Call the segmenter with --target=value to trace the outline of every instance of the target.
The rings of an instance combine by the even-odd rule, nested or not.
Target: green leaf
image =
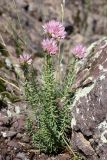
[[[6,88],[4,83],[1,79],[0,82],[0,92],[2,92],[6,90]]]

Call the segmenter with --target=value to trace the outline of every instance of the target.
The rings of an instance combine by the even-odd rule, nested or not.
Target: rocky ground
[[[77,80],[73,86],[80,89],[77,93],[76,99],[73,105],[73,118],[72,123],[73,129],[72,140],[73,148],[79,152],[88,160],[107,160],[107,145],[106,134],[107,126],[106,122],[107,102],[106,92],[107,88],[106,83],[106,55],[107,55],[106,51],[107,47],[106,44],[107,40],[103,39],[90,47],[87,53],[88,56],[85,61],[78,65]],[[23,51],[23,50],[31,53],[35,55],[34,64],[35,69],[39,72],[42,61],[41,47],[40,43],[42,38],[42,24],[51,19],[61,19],[61,8],[60,10],[61,0],[51,0],[16,0],[16,4],[13,0],[0,0],[0,48],[1,56],[0,75],[9,81],[13,81],[18,85],[15,73],[16,71],[20,78],[20,84],[23,76],[19,68],[19,64],[17,58],[18,53]],[[62,153],[55,157],[48,157],[47,155],[41,154],[32,145],[30,136],[26,133],[25,126],[25,118],[27,106],[22,97],[22,93],[13,86],[10,85],[1,81],[2,85],[2,89],[0,86],[0,92],[7,91],[12,94],[7,96],[9,97],[12,95],[11,101],[6,99],[6,105],[1,99],[0,104],[0,160],[69,160],[73,158],[67,153]],[[74,43],[83,43],[89,46],[93,42],[100,39],[107,34],[107,1],[105,0],[74,0],[66,0],[65,9],[64,24],[67,32],[67,36],[64,44],[65,50],[65,62],[66,64],[66,59],[69,55],[69,50]],[[17,43],[18,37],[22,37],[26,41],[26,45],[21,41],[19,41],[21,48],[19,48]],[[3,50],[5,45],[9,52]],[[13,37],[13,31],[15,32]]]

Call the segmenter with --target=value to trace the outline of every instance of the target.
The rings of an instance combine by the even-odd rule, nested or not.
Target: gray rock
[[[94,155],[94,150],[91,146],[90,142],[84,138],[83,134],[79,132],[77,134],[76,132],[74,133],[73,134],[72,138],[75,139],[75,144],[77,148],[78,146],[79,151],[80,150],[85,154],[89,156]]]
[[[22,160],[30,160],[26,157],[25,153],[23,153],[19,152],[16,157],[16,158],[20,158]]]
[[[71,124],[73,131],[72,141],[75,149],[80,150],[86,155],[87,159],[92,160],[98,159],[101,160],[107,159],[107,145],[106,147],[107,141],[107,136],[106,138],[107,132],[107,38],[105,38],[99,41],[98,41],[90,46],[87,51],[87,58],[78,66],[77,67],[77,77],[75,83],[77,85],[73,85],[77,88],[76,96],[74,102],[72,106],[72,112],[73,118]],[[85,145],[82,145],[84,141],[88,146],[89,147],[85,147]],[[86,71],[87,75],[83,73]],[[96,156],[96,152],[97,150],[97,154]],[[89,79],[90,81],[87,80]],[[91,141],[92,143],[89,142]]]
[[[3,126],[1,125],[6,126],[12,125],[11,124],[11,118],[9,117],[4,116],[3,118],[1,115],[0,120],[0,126]]]
[[[3,132],[3,130],[1,133],[4,138],[11,137],[11,138],[15,136],[17,133],[18,132],[12,131],[7,131]]]
[[[24,134],[22,138],[22,142],[29,143],[30,139],[28,135]]]

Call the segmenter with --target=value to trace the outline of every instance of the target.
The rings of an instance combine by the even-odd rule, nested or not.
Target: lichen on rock
[[[71,125],[72,127],[72,140],[73,146],[77,151],[81,151],[82,154],[89,160],[102,160],[107,159],[107,39],[105,36],[104,38],[96,42],[90,46],[89,47],[87,51],[87,56],[81,64],[82,65],[78,70],[76,80],[74,85],[78,88],[76,93],[74,102],[72,106],[71,105],[72,111],[72,117],[73,117]],[[81,141],[80,135],[81,133],[83,138],[84,136],[84,141],[88,141],[87,143],[88,145],[89,143],[87,151],[85,147],[81,147],[81,145],[80,141]],[[91,155],[89,152],[90,148],[90,146],[93,151]],[[85,70],[88,72],[86,77],[84,74],[83,74]]]

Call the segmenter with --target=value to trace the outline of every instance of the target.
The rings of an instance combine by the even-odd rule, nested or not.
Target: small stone
[[[68,154],[62,154],[58,155],[58,160],[71,160],[71,156]]]
[[[30,140],[28,135],[23,135],[22,141],[26,143],[29,143]]]
[[[23,134],[19,133],[16,135],[17,136],[15,137],[19,139],[23,137]]]
[[[9,117],[4,117],[0,119],[1,125],[9,126],[10,124],[11,118]]]
[[[89,139],[89,141],[91,145],[94,144],[94,139],[90,138],[92,139]]]
[[[17,120],[16,122],[14,122],[12,126],[13,128],[17,129],[19,125]]]
[[[8,142],[7,145],[12,148],[16,149],[20,149],[20,148],[19,144],[15,141],[12,140]]]
[[[15,109],[16,114],[19,114],[20,112],[20,107],[18,106],[16,106]]]
[[[77,147],[87,156],[90,156],[95,154],[94,149],[91,147],[90,142],[85,139],[82,133],[78,132],[79,133],[73,133],[73,137],[75,140],[75,142],[74,142]]]
[[[7,155],[6,160],[11,160],[11,158],[12,157],[8,156]]]
[[[24,130],[24,119],[25,119],[24,115],[19,115],[21,116],[15,117],[13,119],[13,123],[12,127],[16,129],[20,132],[22,130]]]
[[[99,143],[100,139],[100,135],[96,134],[92,136],[94,137],[93,138],[96,143]]]
[[[5,132],[1,132],[1,133],[4,138],[11,137],[11,138],[15,136],[17,133],[18,132],[12,131],[7,131]]]
[[[19,152],[16,157],[16,158],[20,158],[22,160],[30,160],[26,157],[25,153],[23,153]]]
[[[7,110],[7,113],[8,117],[12,117],[12,112],[9,110]]]
[[[38,159],[41,160],[50,160],[52,159],[48,158],[48,156],[42,153],[43,154],[39,155]]]

